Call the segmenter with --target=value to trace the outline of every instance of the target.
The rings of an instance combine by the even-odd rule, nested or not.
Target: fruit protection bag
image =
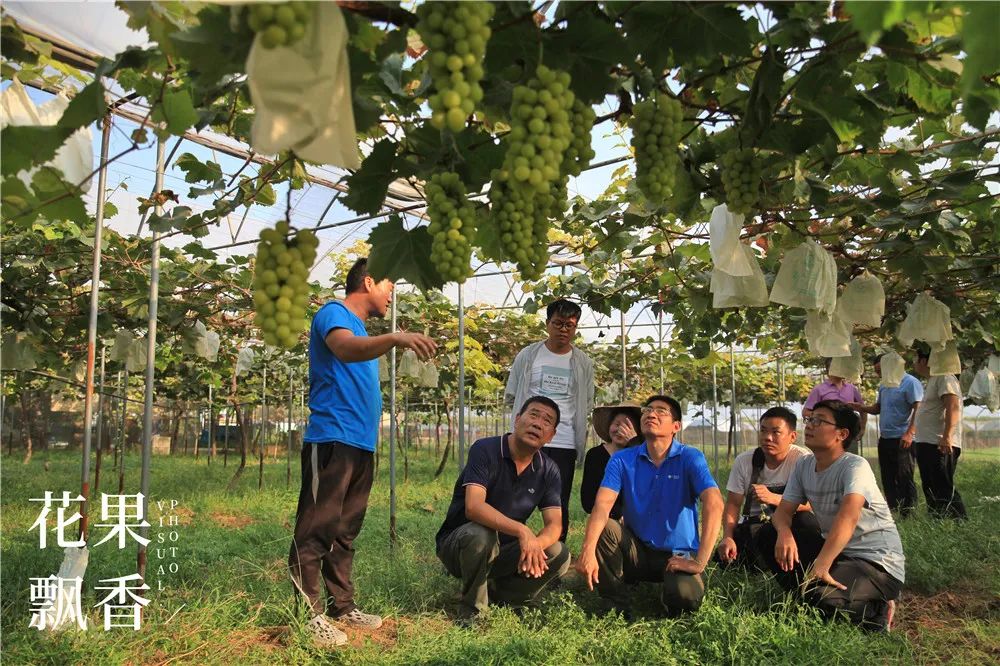
[[[922,340],[928,343],[933,347],[950,340],[954,337],[950,320],[950,308],[940,301],[927,294],[921,293],[916,296],[913,302],[907,306],[907,315],[901,325],[896,337],[904,347],[910,347],[915,340]]]
[[[865,270],[864,272],[846,285],[837,303],[837,312],[841,319],[851,325],[856,325],[868,327],[879,327],[885,310],[885,292],[879,279]]]
[[[766,307],[769,303],[767,288],[763,274],[753,250],[747,245],[738,242],[738,248],[751,270],[751,274],[744,276],[735,276],[722,270],[718,266],[714,267],[711,275],[710,290],[713,295],[713,308],[746,307]]]
[[[946,343],[942,346],[932,346],[929,362],[929,374],[932,376],[951,375],[958,375],[962,372],[960,360],[955,342],[953,340]]]
[[[730,213],[726,204],[720,204],[713,209],[710,220],[710,249],[713,265],[715,269],[736,277],[750,277],[753,273],[751,262],[741,249],[740,236],[744,215]]]
[[[828,375],[841,377],[850,382],[855,383],[859,381],[863,370],[863,364],[861,348],[854,336],[850,334],[850,355],[832,358]]]
[[[881,385],[888,388],[893,388],[897,387],[901,384],[905,371],[905,361],[896,351],[890,351],[881,357],[880,361],[881,375]]]
[[[848,325],[835,314],[826,313],[819,310],[810,310],[808,314],[805,327],[805,331],[810,353],[818,356],[831,358],[847,356],[851,354],[850,342],[851,334]]]
[[[430,363],[426,363],[422,366],[418,382],[419,386],[427,388],[435,388],[438,386],[439,374],[437,367]]]
[[[770,293],[770,302],[832,313],[836,305],[836,266],[833,256],[815,241],[808,240],[792,250],[784,257]]]
[[[264,48],[259,35],[255,40],[247,60],[248,85],[256,113],[251,132],[251,145],[256,152],[269,155],[292,149],[299,158],[320,164],[356,169],[360,166],[352,104],[352,95],[347,50],[348,34],[342,12],[335,2],[309,3],[314,13],[303,37],[292,45],[270,49]]]
[[[411,349],[405,349],[401,355],[397,371],[400,376],[419,379],[422,365],[418,359],[415,352]]]
[[[989,368],[984,366],[976,374],[967,392],[969,398],[985,406],[992,411],[997,411],[1000,407],[1000,385],[995,374]]]

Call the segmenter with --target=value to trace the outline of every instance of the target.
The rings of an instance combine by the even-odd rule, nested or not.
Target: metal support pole
[[[659,377],[660,395],[665,394],[664,368],[663,363],[663,313],[661,308],[658,314],[658,351],[659,373]]]
[[[713,431],[712,435],[714,464],[714,472],[718,475],[719,465],[718,421],[717,419],[718,399],[717,368],[713,362],[712,371],[712,393],[713,415]]]
[[[102,464],[103,447],[104,409],[105,378],[106,362],[106,348],[102,344],[101,365],[100,370],[97,413],[96,436],[96,459],[94,479],[94,490],[95,494],[100,492],[100,475]]]
[[[142,516],[148,518],[150,469],[151,462],[156,340],[159,280],[160,234],[154,230],[152,237],[147,336],[147,355],[145,373],[145,386],[143,424],[142,461],[140,484]],[[157,157],[155,183],[154,189],[157,194],[162,190],[165,165],[165,142],[161,139],[157,145]],[[138,575],[145,577],[147,554],[145,545],[139,542],[137,558]],[[140,535],[145,539],[148,534],[148,527],[140,527]],[[162,214],[162,206],[156,206],[156,214]]]
[[[459,352],[458,420],[458,464],[460,473],[464,468],[466,439],[465,434],[465,350],[464,293],[464,285],[458,284],[458,322]]]
[[[107,163],[111,129],[111,117],[106,115],[102,131],[101,158],[99,174],[91,279],[91,288],[89,310],[84,416],[84,437],[81,466],[81,494],[84,499],[81,510],[80,531],[80,540],[85,542],[87,537],[90,482],[91,429],[93,414],[94,372],[96,349],[100,280],[102,236],[106,195]]]
[[[129,370],[126,368],[123,375],[123,387],[121,393],[122,397],[121,426],[118,439],[118,494],[123,494],[124,490],[124,472],[125,466],[124,462],[125,446],[127,435],[127,421],[128,401],[129,379]]]
[[[292,428],[293,422],[294,379],[292,367],[289,367],[289,388],[288,411],[287,418],[288,444],[286,474],[286,488],[290,487],[292,454],[293,444],[293,432]]]
[[[733,417],[733,454],[737,454],[736,445],[737,429],[739,429],[740,438],[742,441],[742,432],[738,408],[735,372],[735,352],[731,344],[730,350],[731,390],[731,406]]]
[[[390,522],[389,527],[390,547],[394,547],[397,541],[396,522],[396,506],[397,502],[396,491],[396,436],[397,418],[396,414],[397,386],[396,361],[397,354],[394,346],[390,351],[390,413],[389,450],[390,509]],[[395,333],[397,329],[397,308],[396,301],[394,297],[391,302],[390,319],[390,332]]]
[[[258,481],[258,490],[262,489],[263,485],[264,460],[267,443],[267,424],[268,420],[266,392],[267,386],[267,369],[265,364],[262,371],[261,417],[260,443],[258,449],[259,470]]]
[[[216,448],[214,432],[215,420],[213,394],[213,386],[209,383],[208,392],[208,416],[209,420],[208,425],[209,442],[208,463],[210,465],[216,453]]]
[[[627,397],[627,391],[626,387],[627,381],[627,368],[626,345],[626,314],[624,310],[620,310],[620,332],[621,354],[621,400],[625,401]]]

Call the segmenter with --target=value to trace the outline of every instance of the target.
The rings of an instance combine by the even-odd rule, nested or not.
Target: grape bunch
[[[494,11],[492,3],[478,0],[467,2],[426,2],[417,8],[418,22],[416,28],[429,51],[428,59],[430,71],[436,90],[428,99],[432,112],[431,124],[440,130],[446,126],[454,133],[463,130],[467,118],[484,97],[480,82],[484,75],[482,62],[491,32],[489,23]]]
[[[548,258],[547,236],[549,227],[549,217],[553,215],[557,205],[558,196],[551,193],[539,194],[512,187],[508,176],[501,171],[493,171],[489,195],[492,222],[499,234],[500,243],[505,255],[516,264],[525,279],[535,279],[540,276]],[[565,203],[565,189],[561,197]]]
[[[597,116],[591,107],[577,98],[573,103],[570,114],[572,133],[570,145],[563,158],[562,175],[578,176],[596,155],[591,145],[591,132]]]
[[[508,143],[503,169],[509,176],[514,187],[546,194],[562,176],[563,159],[575,136],[570,123],[575,97],[570,88],[570,76],[566,72],[552,70],[543,65],[539,65],[533,78],[525,84],[514,87],[511,111],[511,129],[506,139]]]
[[[440,275],[448,281],[463,282],[471,273],[471,250],[470,239],[475,233],[477,211],[468,199],[465,187],[455,172],[444,172],[433,175],[426,185],[425,194],[430,222],[428,230],[432,237],[431,261],[435,264]]]
[[[300,335],[306,328],[306,313],[310,292],[307,279],[311,267],[316,258],[317,236],[310,230],[299,230],[291,240],[287,236],[290,228],[288,221],[281,221],[274,227],[262,231],[257,249],[256,262],[253,282],[253,299],[255,307],[255,324],[261,329],[263,338],[268,345],[292,348],[298,342]]]
[[[260,35],[261,46],[271,49],[281,46],[289,46],[297,42],[304,36],[311,13],[311,9],[306,1],[296,0],[296,1],[276,3],[252,3],[247,7],[248,15],[247,22],[251,30]]]
[[[635,105],[631,124],[632,134],[631,144],[635,151],[636,182],[641,192],[652,202],[663,203],[672,193],[679,159],[677,148],[681,137],[683,113],[681,103],[660,91],[655,95]]]
[[[743,149],[728,152],[721,157],[720,161],[722,182],[725,190],[727,207],[731,212],[739,214],[748,214],[757,203],[761,178],[760,169],[753,149]]]

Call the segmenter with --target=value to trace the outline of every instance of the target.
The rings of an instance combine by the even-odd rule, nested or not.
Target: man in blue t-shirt
[[[894,388],[880,384],[875,404],[848,403],[851,408],[863,413],[880,415],[879,424],[878,456],[880,473],[885,496],[890,508],[899,512],[901,517],[908,517],[915,507],[917,500],[917,491],[914,480],[914,458],[912,444],[916,429],[915,420],[917,409],[923,397],[923,387],[920,380],[905,372],[900,384]],[[881,354],[874,359],[873,367],[881,379]]]
[[[670,616],[699,609],[704,595],[704,584],[700,576],[712,555],[723,512],[722,496],[701,452],[676,440],[675,435],[681,428],[681,407],[674,398],[656,395],[645,401],[640,424],[645,443],[617,452],[610,460],[586,527],[583,546],[576,567],[591,590],[596,585],[601,596],[607,598],[628,616],[630,609],[626,583],[641,581],[662,582],[661,602]],[[622,499],[623,524],[609,520],[609,511],[620,495]],[[703,513],[699,535],[696,503],[700,498]]]
[[[556,463],[540,451],[552,438],[560,421],[560,408],[551,398],[531,395],[523,404],[514,421],[514,430],[502,436],[479,439],[469,450],[468,462],[455,484],[452,501],[443,524],[436,536],[437,555],[449,573],[462,580],[462,598],[458,621],[467,625],[488,606],[491,597],[510,605],[519,606],[532,600],[548,583],[564,574],[569,567],[569,551],[559,539],[562,523],[560,472]],[[525,523],[536,508],[542,513],[543,528],[536,534]]]
[[[367,259],[359,259],[347,274],[344,300],[327,303],[315,314],[310,331],[310,415],[301,456],[301,484],[293,538],[289,556],[289,571],[295,590],[304,597],[314,615],[307,627],[317,644],[324,647],[345,644],[348,636],[331,622],[331,617],[349,626],[376,628],[382,624],[381,617],[361,612],[355,604],[352,578],[353,542],[361,528],[373,479],[373,457],[382,410],[377,359],[394,347],[411,348],[422,360],[431,357],[438,346],[428,337],[413,333],[393,333],[368,337],[364,322],[371,316],[384,317],[392,297],[394,285],[389,280],[375,281],[367,272]],[[328,593],[325,604],[320,596],[320,575]]]

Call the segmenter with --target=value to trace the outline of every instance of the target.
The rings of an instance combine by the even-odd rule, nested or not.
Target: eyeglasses
[[[803,422],[807,425],[813,426],[817,426],[821,424],[828,424],[837,427],[836,423],[813,416],[803,417]]]
[[[672,412],[669,408],[646,406],[641,407],[641,414],[646,415],[652,413],[659,417],[672,416]]]
[[[559,321],[553,320],[548,323],[555,329],[561,331],[571,331],[575,330],[577,326],[577,322],[572,320],[568,321]]]
[[[526,413],[528,416],[539,420],[543,422],[546,426],[554,426],[555,422],[554,418],[550,415],[544,412],[537,410],[529,409]]]

